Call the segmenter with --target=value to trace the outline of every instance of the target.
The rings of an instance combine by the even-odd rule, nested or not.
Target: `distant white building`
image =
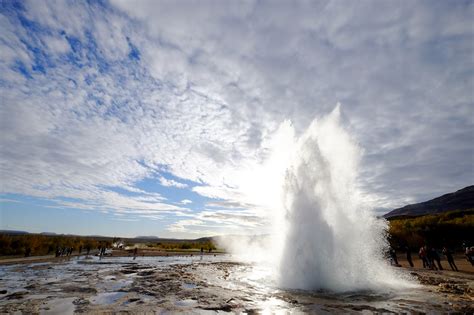
[[[112,245],[113,248],[116,249],[123,249],[124,247],[124,243],[121,241],[116,241],[118,242],[114,242]]]

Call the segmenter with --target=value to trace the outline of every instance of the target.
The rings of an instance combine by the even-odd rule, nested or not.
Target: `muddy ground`
[[[313,292],[280,290],[269,284],[265,270],[259,270],[256,266],[236,262],[229,256],[222,256],[140,257],[134,260],[128,257],[108,257],[100,260],[96,257],[75,257],[68,260],[0,266],[0,313],[13,313],[18,312],[32,314],[38,313],[65,314],[79,313],[96,314],[119,313],[168,313],[181,312],[199,314],[211,314],[227,312],[252,314],[256,313],[291,312],[317,313],[398,312],[448,312],[474,313],[474,274],[464,272],[436,271],[418,269],[406,270],[422,284],[419,288],[382,293],[374,292],[333,293],[321,291]]]

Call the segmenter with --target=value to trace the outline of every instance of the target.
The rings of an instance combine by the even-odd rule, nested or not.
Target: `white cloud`
[[[191,219],[187,219],[189,220],[181,220],[175,223],[170,225],[168,228],[169,231],[174,232],[188,232],[190,231],[186,230],[186,226],[191,226],[195,227],[198,226],[202,226],[203,221],[199,220]]]
[[[258,218],[264,206],[258,204],[259,176],[271,176],[269,171],[256,171],[269,156],[277,130],[283,121],[291,120],[298,134],[305,129],[313,118],[328,113],[338,101],[342,102],[343,121],[364,150],[360,181],[374,207],[398,206],[408,201],[419,201],[472,183],[474,150],[473,85],[472,4],[412,3],[361,1],[350,3],[339,1],[289,4],[260,1],[239,3],[128,1],[112,1],[113,8],[97,4],[31,1],[25,4],[25,16],[49,31],[28,30],[6,12],[1,14],[0,93],[1,191],[58,200],[60,206],[90,209],[96,208],[145,214],[173,212],[187,214],[187,209],[168,202],[165,196],[150,193],[135,187],[140,180],[153,177],[157,171],[167,171],[178,178],[200,183],[195,187],[162,177],[157,178],[161,185],[187,189],[229,205],[242,205]],[[140,60],[129,61],[129,41],[140,51]],[[18,60],[23,63],[31,78],[25,78],[13,67]],[[67,40],[75,37],[82,45],[74,51]],[[48,58],[36,55],[25,43],[44,51]],[[229,217],[227,223],[244,224],[246,218]],[[45,72],[34,71],[43,57]],[[110,192],[110,187],[125,189],[128,193]],[[216,213],[199,222],[224,216]],[[173,228],[182,231],[188,225],[182,224]]]
[[[178,220],[166,228],[171,232],[192,235],[206,235],[210,236],[236,234],[263,234],[269,232],[269,225],[265,218],[260,216],[255,215],[253,211],[249,210],[242,211],[214,210],[207,210],[200,213],[191,215],[191,219]]]
[[[171,179],[166,179],[166,178],[161,176],[160,178],[159,176],[159,181],[161,185],[168,187],[185,188],[189,187],[188,186],[187,184],[181,183]]]
[[[47,37],[43,40],[45,40],[47,46],[53,54],[62,54],[66,53],[70,51],[70,47],[68,43],[64,38],[52,37]]]

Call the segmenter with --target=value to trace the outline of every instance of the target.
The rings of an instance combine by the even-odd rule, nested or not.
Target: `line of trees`
[[[416,217],[402,217],[390,219],[389,224],[389,234],[391,244],[396,247],[405,246],[415,249],[425,245],[432,246],[438,248],[445,246],[455,249],[460,249],[464,243],[467,246],[474,246],[474,214],[474,210],[452,211],[434,215],[427,215]]]
[[[156,247],[160,249],[169,250],[184,250],[199,249],[203,248],[206,252],[210,249],[212,250],[216,250],[216,246],[210,241],[197,242],[187,241],[183,242],[181,241],[179,242],[161,242],[155,243],[157,244],[152,247]]]
[[[57,235],[25,234],[0,234],[0,256],[22,256],[26,255],[37,256],[54,254],[58,248],[72,248],[75,253],[81,248],[85,251],[88,247],[92,250],[102,247],[110,248],[114,242],[122,240],[118,238],[96,237]],[[177,240],[175,241],[149,242],[146,247],[167,250],[199,250],[202,248],[206,251],[217,249],[213,242],[209,240],[201,241],[191,241]],[[124,241],[126,245],[133,246],[135,239],[129,239]]]
[[[98,239],[91,237],[69,236],[60,235],[56,236],[32,234],[20,235],[16,235],[0,234],[0,256],[18,256],[27,254],[28,255],[46,255],[55,253],[57,248],[73,248],[75,252],[81,247],[84,249],[88,248],[93,249],[99,248],[100,246],[110,247],[112,243],[112,239]]]

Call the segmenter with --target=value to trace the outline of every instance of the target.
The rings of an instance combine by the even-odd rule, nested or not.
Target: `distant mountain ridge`
[[[383,216],[387,219],[398,217],[411,216],[418,216],[430,214],[436,214],[449,211],[458,210],[465,210],[474,209],[474,185],[468,186],[455,192],[446,194],[428,201],[409,205],[395,209]]]
[[[30,234],[30,233],[26,231],[14,230],[0,230],[0,234],[13,235],[19,235]]]

